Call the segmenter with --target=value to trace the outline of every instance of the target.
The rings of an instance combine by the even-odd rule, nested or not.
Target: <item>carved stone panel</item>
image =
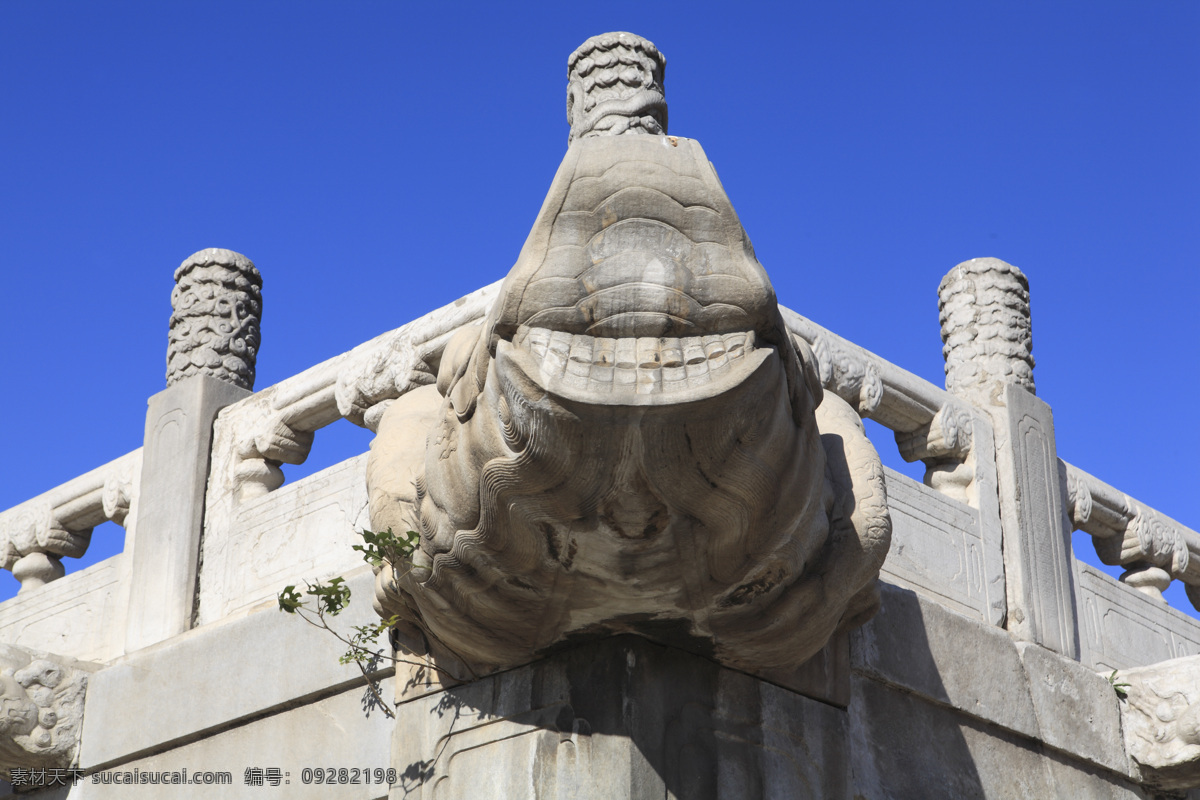
[[[996,624],[1002,624],[1004,612],[1004,572],[999,542],[987,537],[980,523],[980,512],[891,470],[887,470],[888,502],[893,525],[893,540],[882,574],[889,580],[914,589],[964,614]]]
[[[1200,621],[1151,598],[1089,565],[1077,561],[1080,584],[1080,627],[1083,662],[1098,670],[1123,669],[1191,655],[1200,655]]]

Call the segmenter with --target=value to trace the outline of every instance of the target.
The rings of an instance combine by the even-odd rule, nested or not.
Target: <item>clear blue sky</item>
[[[935,290],[942,275],[963,259],[995,255],[1021,267],[1031,279],[1038,394],[1054,408],[1060,456],[1193,528],[1200,528],[1198,389],[1200,318],[1200,4],[1193,2],[941,2],[472,4],[377,2],[0,2],[0,219],[5,305],[0,321],[0,509],[9,507],[141,445],[146,398],[163,388],[172,270],[191,252],[211,245],[240,251],[256,262],[265,280],[259,389],[503,276],[514,261],[565,149],[565,57],[590,34],[627,29],[652,39],[666,55],[671,133],[702,141],[785,305],[940,386],[943,379]],[[366,448],[370,435],[343,422],[319,437],[311,460],[321,467]],[[120,550],[119,529],[98,527],[90,558]],[[886,464],[898,465],[891,436],[877,436]],[[0,597],[11,595],[16,582],[2,573]]]

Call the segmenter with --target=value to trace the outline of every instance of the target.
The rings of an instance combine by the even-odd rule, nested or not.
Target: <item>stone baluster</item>
[[[1019,269],[995,258],[980,258],[960,263],[945,276],[938,289],[947,390],[985,411],[992,421],[1008,603],[1007,629],[1020,639],[1034,642],[1074,659],[1079,657],[1073,556],[1065,504],[1060,485],[1051,408],[1034,394],[1031,320],[1027,279]]]
[[[139,533],[134,549],[125,650],[132,651],[182,633],[192,625],[213,423],[220,409],[251,394],[260,337],[261,276],[251,261],[238,253],[211,247],[193,254],[176,270],[169,332],[167,389],[150,398],[146,424],[137,529]]]

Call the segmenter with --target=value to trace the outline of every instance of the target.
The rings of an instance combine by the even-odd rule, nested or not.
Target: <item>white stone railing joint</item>
[[[0,568],[10,570],[21,583],[22,593],[62,577],[65,573],[61,557],[79,558],[87,551],[93,527],[111,519],[123,527],[137,491],[142,452],[140,448],[0,513]]]

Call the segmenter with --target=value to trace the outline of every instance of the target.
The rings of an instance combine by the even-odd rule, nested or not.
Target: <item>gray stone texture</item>
[[[530,665],[400,705],[393,743],[393,762],[405,777],[391,797],[476,800],[521,798],[525,800],[566,797],[644,800],[674,797],[692,800],[742,800],[746,798],[849,798],[850,775],[843,712],[695,656],[635,637],[623,636],[569,650]]]
[[[1114,679],[1123,686],[1126,696],[1121,708],[1125,744],[1131,757],[1140,767],[1143,778],[1149,785],[1168,790],[1186,789],[1200,785],[1200,655],[1163,662],[1149,666],[1120,671]]]
[[[278,610],[273,600],[254,613],[190,631],[185,635],[127,656],[92,676],[85,717],[80,764],[87,769],[128,761],[306,701],[357,685],[363,693],[362,675],[355,666],[337,663],[345,645],[328,634]],[[353,593],[350,607],[332,621],[342,630],[377,620],[371,605],[373,575],[364,567],[346,581]]]
[[[133,651],[182,633],[191,626],[194,608],[213,422],[220,409],[251,394],[247,390],[207,375],[196,375],[151,397],[147,413],[137,521],[137,542],[133,552],[125,650]]]
[[[854,797],[870,800],[960,800],[967,798],[1026,800],[1033,798],[1087,798],[1091,800],[1149,798],[1133,781],[1121,775],[1064,758],[1033,741],[910,694],[855,675],[849,712],[849,736],[853,757]],[[1011,687],[1015,695],[1023,692],[1022,682]]]
[[[396,454],[411,452],[411,425],[388,417],[411,412],[400,402],[383,414],[368,470],[373,529],[416,529],[422,534],[413,569],[381,584],[380,607],[428,631],[434,654],[485,668],[517,665],[574,637],[633,632],[700,652],[741,669],[794,669],[820,650],[838,629],[853,627],[874,608],[874,584],[891,536],[882,467],[853,409],[833,393],[823,393],[812,351],[788,335],[768,279],[702,148],[693,140],[659,136],[603,136],[576,140],[564,158],[539,217],[485,324],[451,340],[441,361],[437,385],[444,398],[416,479]]]
[[[377,710],[366,716],[362,707],[362,689],[355,688],[324,698],[306,702],[161,753],[110,765],[108,771],[116,773],[180,773],[184,768],[194,780],[196,772],[228,772],[233,782],[221,785],[103,784],[88,778],[70,793],[71,800],[185,800],[189,798],[216,798],[237,800],[378,800],[387,797],[389,784],[376,782],[374,770],[389,768],[389,737],[393,723]],[[364,782],[359,772],[359,783],[303,783],[304,768],[341,769],[370,770],[370,783]],[[247,785],[245,775],[247,767],[278,768],[283,776],[279,784]]]
[[[1018,638],[1040,644],[1073,659],[1079,658],[1075,572],[1070,533],[1059,477],[1052,415],[1049,405],[1017,385],[1008,385],[1004,392],[1005,406],[990,408],[996,437],[996,459],[1000,490],[1000,513],[1004,536],[1004,555],[1008,602],[1008,627]]]
[[[1017,643],[1033,708],[1037,719],[1037,738],[1049,746],[1119,773],[1130,774],[1131,768],[1119,732],[1121,728],[1119,701],[1107,679],[1077,662],[1030,643]]]
[[[857,672],[1021,734],[1036,736],[1037,718],[1025,682],[1025,674],[1016,645],[1004,630],[987,626],[949,610],[917,594],[885,583],[881,590],[881,608],[875,618],[851,635],[851,664]]]
[[[1133,775],[1122,741],[1117,697],[1107,680],[1081,664],[1039,646],[1014,640],[1010,634],[963,616],[911,591],[883,584],[881,608],[875,618],[851,635],[851,665],[856,674],[945,706],[1008,733],[1027,737],[1030,743],[1041,742],[1081,762],[1127,776]],[[858,700],[852,693],[852,708]]]

